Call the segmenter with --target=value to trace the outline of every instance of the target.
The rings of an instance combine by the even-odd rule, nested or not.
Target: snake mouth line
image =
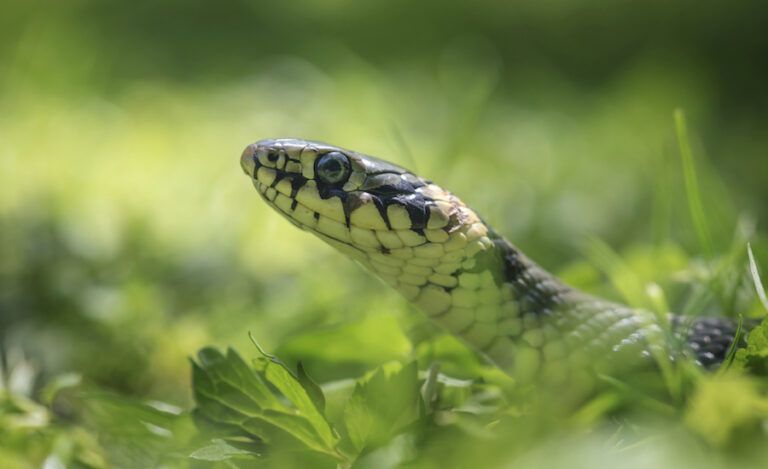
[[[384,162],[375,162],[381,168],[370,168],[371,162],[364,163],[350,156],[339,164],[341,168],[347,167],[347,173],[337,181],[324,179],[314,172],[319,169],[310,165],[314,163],[303,155],[298,157],[277,151],[257,156],[252,147],[248,147],[241,157],[241,166],[250,177],[277,190],[295,201],[301,201],[309,208],[351,228],[355,225],[358,229],[379,230],[410,230],[422,236],[426,230],[444,229],[449,234],[465,221],[460,219],[462,211],[457,208],[455,197],[427,180]],[[330,155],[343,159],[341,152],[318,153],[320,159],[313,162],[317,165]]]
[[[285,218],[290,222],[302,230],[309,231],[325,239],[348,246],[362,254],[369,252],[380,252],[385,249],[382,245],[379,249],[371,249],[371,251],[367,251],[347,241],[338,238],[318,230],[311,226],[301,222],[294,217],[295,210],[299,207],[311,213],[316,224],[323,218],[333,221],[332,219],[312,210],[288,195],[282,193],[273,187],[266,185],[254,178],[254,184],[262,199],[266,201],[268,205],[274,208]],[[278,197],[283,197],[290,200],[290,206],[288,210],[275,203]],[[271,188],[274,192],[267,194]]]

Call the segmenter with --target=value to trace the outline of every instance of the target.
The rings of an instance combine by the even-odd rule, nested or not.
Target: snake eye
[[[344,181],[348,178],[350,170],[348,158],[339,152],[330,152],[320,157],[317,161],[315,171],[318,177],[324,182],[330,184],[335,184]]]

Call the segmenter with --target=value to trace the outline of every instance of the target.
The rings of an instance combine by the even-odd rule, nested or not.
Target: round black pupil
[[[336,157],[327,156],[320,163],[320,171],[323,177],[330,180],[334,181],[338,179],[342,176],[343,170],[343,165],[341,161]]]

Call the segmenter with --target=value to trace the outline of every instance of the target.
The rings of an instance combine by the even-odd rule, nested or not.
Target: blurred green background
[[[303,360],[319,382],[357,376],[383,362],[411,356],[439,337],[406,303],[321,242],[298,231],[264,206],[237,164],[243,146],[261,138],[287,136],[321,140],[399,162],[451,189],[541,264],[585,289],[641,306],[649,300],[630,286],[659,283],[671,308],[735,313],[754,311],[754,302],[718,296],[692,303],[705,250],[690,219],[673,118],[678,107],[686,112],[713,253],[744,253],[745,240],[752,240],[758,259],[768,258],[760,227],[768,217],[768,94],[764,83],[768,68],[767,3],[759,1],[724,2],[604,0],[501,2],[299,0],[294,2],[169,0],[121,2],[3,0],[0,16],[0,346],[6,383],[31,396],[64,373],[75,373],[94,388],[136,398],[159,400],[190,408],[188,357],[206,343],[252,350],[247,331],[288,361]],[[458,358],[450,372],[471,378],[473,357],[454,344],[445,347]],[[629,288],[612,269],[612,249],[630,267]],[[12,447],[0,453],[16,462]]]

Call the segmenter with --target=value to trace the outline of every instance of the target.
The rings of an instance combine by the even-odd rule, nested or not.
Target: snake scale
[[[663,317],[592,296],[567,286],[523,254],[518,248],[494,231],[480,216],[454,195],[430,181],[394,164],[356,152],[318,142],[295,139],[264,139],[248,146],[241,155],[241,165],[266,203],[299,228],[311,232],[370,271],[418,307],[425,314],[509,374],[518,377],[537,376],[545,372],[559,373],[577,365],[600,369],[631,366],[657,360],[656,351],[674,357],[685,353],[703,366],[712,367],[723,361],[736,335],[737,324],[729,318],[691,318],[673,315]]]

